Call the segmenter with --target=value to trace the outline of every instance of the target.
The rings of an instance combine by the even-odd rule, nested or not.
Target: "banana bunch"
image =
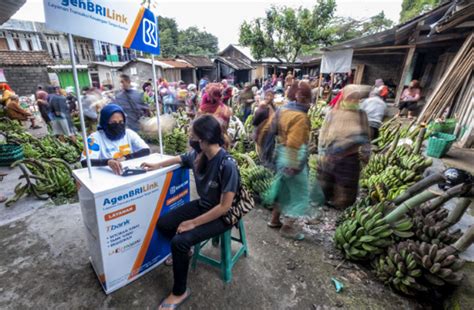
[[[338,217],[336,221],[336,225],[338,226],[344,222],[344,221],[355,218],[356,212],[360,209],[364,209],[370,207],[371,200],[370,197],[365,197],[365,198],[357,200],[355,204],[350,207],[345,209],[342,214]]]
[[[406,155],[402,157],[400,157],[399,162],[401,167],[408,170],[413,171],[422,171],[426,168],[432,165],[433,162],[431,158],[426,158],[422,155],[418,154],[413,154],[409,155]]]
[[[397,137],[400,139],[408,138],[414,140],[420,131],[422,127],[418,125],[414,126],[416,120],[414,120],[408,124],[402,123],[400,119],[394,118],[386,122],[380,127],[379,132],[379,137],[371,142],[374,143],[378,146],[379,150],[383,150],[393,142]]]
[[[458,257],[456,248],[449,246],[441,248],[436,244],[431,244],[424,242],[419,242],[409,241],[407,246],[417,263],[423,270],[423,278],[426,282],[435,287],[439,287],[448,284],[459,285],[463,277],[463,273],[459,271],[466,262]]]
[[[241,175],[242,185],[244,186],[253,193],[258,195],[262,195],[267,192],[271,185],[273,178],[273,173],[269,170],[262,166],[255,166],[248,168],[244,168],[240,170]]]
[[[21,182],[16,185],[15,190],[15,196],[9,199],[6,203],[7,207],[11,206],[25,195],[34,195],[37,199],[45,200],[51,197],[61,197],[72,198],[76,193],[76,188],[74,180],[72,177],[72,171],[68,163],[60,159],[26,159],[12,163],[12,168],[18,166],[22,172],[19,178],[21,180],[25,179],[25,183]]]
[[[324,120],[323,110],[326,105],[325,103],[319,102],[318,103],[312,106],[311,107],[308,112],[308,116],[310,120],[311,124],[311,129],[319,129],[322,127]]]
[[[170,155],[175,155],[183,153],[187,150],[188,142],[188,136],[184,130],[178,128],[174,128],[171,132],[164,135],[163,140],[164,153]]]
[[[460,228],[450,233],[447,227],[442,226],[443,222],[447,217],[449,213],[447,209],[441,208],[431,212],[426,215],[422,214],[420,209],[416,210],[413,216],[414,229],[415,235],[417,239],[423,242],[428,242],[439,246],[451,244],[455,242],[460,238],[462,234]]]
[[[400,243],[389,247],[386,255],[382,255],[372,261],[372,267],[374,268],[376,277],[386,285],[389,285],[396,290],[412,296],[418,294],[418,293],[427,291],[427,288],[423,285],[419,283],[422,275],[422,271],[417,263],[413,254],[408,250],[405,242]]]
[[[370,177],[371,176],[379,174],[384,171],[386,167],[394,163],[394,158],[387,154],[374,154],[370,159],[368,163],[364,168],[362,171],[362,178],[360,179],[364,180]]]
[[[393,231],[390,225],[383,218],[384,204],[380,203],[371,207],[361,208],[356,210],[354,216],[346,220],[336,228],[334,240],[335,238],[336,247],[341,250],[346,258],[352,260],[365,260],[369,259],[375,255],[383,253],[384,249],[392,244],[392,237]]]

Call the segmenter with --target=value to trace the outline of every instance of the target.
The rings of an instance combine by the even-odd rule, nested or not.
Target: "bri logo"
[[[144,44],[145,44],[152,47],[157,47],[158,45],[158,34],[156,22],[152,20],[145,18],[143,20],[143,40]]]
[[[124,221],[117,224],[113,224],[106,227],[106,231],[109,232],[113,231],[120,228],[124,227],[130,224],[130,220],[128,219]]]
[[[72,6],[100,15],[127,25],[128,23],[126,14],[120,14],[104,6],[97,4],[92,1],[88,0],[62,0],[60,4],[66,7]]]
[[[111,206],[115,205],[119,202],[124,201],[128,199],[139,195],[147,192],[154,189],[158,188],[158,184],[155,182],[148,184],[129,191],[127,193],[110,198],[105,198],[103,202],[103,206],[106,206],[111,205]]]

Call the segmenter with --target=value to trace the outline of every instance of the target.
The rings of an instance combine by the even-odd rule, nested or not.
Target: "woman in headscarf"
[[[196,118],[204,114],[211,114],[217,119],[221,126],[225,141],[224,146],[227,150],[230,145],[231,141],[229,136],[227,132],[232,114],[231,108],[224,104],[221,99],[222,97],[221,86],[217,83],[211,83],[206,86],[206,90],[202,98],[201,104],[198,111]]]
[[[311,97],[311,88],[307,83],[295,81],[290,87],[288,93],[289,102],[278,110],[274,116],[277,126],[276,171],[276,177],[271,187],[264,200],[268,203],[275,203],[271,220],[267,225],[272,228],[277,228],[281,227],[280,233],[284,236],[300,240],[305,237],[301,234],[296,232],[294,225],[294,218],[306,215],[310,204],[307,163],[308,157],[308,146],[310,130],[310,121],[307,114],[310,107]],[[283,225],[280,219],[280,213],[289,218]]]
[[[232,113],[231,109],[222,102],[222,95],[220,86],[216,83],[212,83],[207,86],[206,92],[203,96],[201,104],[199,109],[198,116],[204,114],[211,114],[215,116],[219,122],[226,133],[227,131]]]
[[[343,209],[353,204],[357,195],[359,178],[361,167],[361,161],[367,163],[370,156],[370,135],[368,119],[366,113],[359,108],[359,100],[368,96],[370,90],[370,86],[357,85],[349,85],[342,89],[342,98],[338,103],[328,114],[321,129],[318,143],[320,158],[318,164],[318,179],[323,190],[326,200],[333,206],[339,209]]]
[[[121,161],[129,159],[137,158],[149,155],[150,151],[149,147],[137,133],[130,129],[126,128],[126,117],[124,111],[119,105],[113,104],[109,104],[101,110],[99,125],[97,132],[92,133],[88,138],[89,154],[92,166],[108,166],[112,169],[114,173],[120,175],[122,171]],[[81,159],[81,163],[84,168],[87,164],[84,149]]]

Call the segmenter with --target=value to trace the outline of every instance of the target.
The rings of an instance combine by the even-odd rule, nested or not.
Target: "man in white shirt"
[[[383,86],[379,86],[372,91],[369,98],[366,99],[361,103],[360,108],[365,111],[368,117],[369,124],[371,135],[371,140],[378,138],[379,129],[382,123],[385,113],[387,106],[382,98],[381,94],[384,89]]]

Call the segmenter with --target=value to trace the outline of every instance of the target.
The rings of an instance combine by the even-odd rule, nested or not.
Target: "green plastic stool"
[[[231,233],[232,229],[230,229],[219,236],[205,241],[194,246],[194,253],[192,261],[192,268],[195,269],[198,260],[215,267],[219,267],[222,273],[222,277],[225,283],[231,282],[232,278],[232,269],[235,264],[242,255],[248,256],[248,249],[243,219],[242,219],[233,227],[237,227],[239,231],[239,238],[232,237]],[[220,244],[221,250],[221,257],[220,261],[204,255],[200,253],[201,249],[212,239],[212,245],[216,247]],[[241,246],[233,257],[232,252],[231,242],[233,241],[240,242]]]

